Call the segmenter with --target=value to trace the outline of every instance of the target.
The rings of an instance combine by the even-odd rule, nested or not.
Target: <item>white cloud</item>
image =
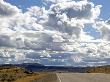
[[[2,0],[0,0],[0,17],[4,17],[16,15],[18,13],[19,13],[20,10],[15,6],[10,5],[12,4],[7,3]]]
[[[77,2],[72,0],[57,0],[57,3],[56,0],[45,0],[46,3],[52,3],[50,4],[49,9],[41,8],[36,6],[32,6],[32,7],[27,9],[29,10],[23,13],[20,9],[17,8],[17,7],[5,2],[1,0],[0,3],[0,48],[1,46],[0,53],[0,59],[1,57],[0,63],[9,63],[36,62],[42,62],[42,63],[51,65],[50,61],[51,62],[56,65],[60,64],[67,65],[87,65],[89,64],[94,65],[98,65],[102,61],[106,64],[110,62],[109,60],[110,56],[110,44],[106,41],[109,41],[110,32],[109,28],[110,24],[109,23],[110,21],[97,22],[97,19],[99,19],[101,5],[94,5],[93,3],[86,0],[78,1]],[[85,24],[89,24],[87,23],[91,24],[96,23],[96,29],[100,31],[102,38],[100,38],[100,42],[96,42],[98,41],[96,40],[92,42],[94,38],[93,36],[87,34],[87,32],[84,32]],[[105,42],[103,41],[106,40]]]
[[[82,18],[89,19],[93,18],[94,19],[98,17],[100,13],[100,11],[101,5],[99,5],[95,6],[92,2],[82,1],[74,2],[76,1],[72,1],[70,2],[64,2],[53,5],[52,5],[51,9],[54,14],[61,14],[66,13],[67,17],[71,19],[71,18],[84,19]]]
[[[109,26],[110,28],[109,20],[105,21],[100,21],[96,22],[95,27],[99,30],[101,35],[101,39],[106,41],[110,41],[110,30]]]
[[[1,48],[0,51],[0,57],[5,59],[5,62],[3,63],[9,63],[9,58],[10,60],[11,58],[10,63],[15,63],[32,62],[37,62],[35,61],[39,62],[42,61],[42,63],[47,64],[48,61],[49,65],[51,65],[56,62],[61,64],[61,61],[59,60],[62,60],[62,64],[65,65],[65,64],[70,65],[81,66],[87,66],[88,64],[91,65],[101,65],[106,64],[110,62],[109,60],[110,56],[109,51],[110,53],[110,44],[104,43],[80,43],[82,44],[77,43],[71,43],[70,47],[73,44],[73,47],[71,47],[74,51],[72,52],[68,52],[66,48],[66,51],[56,51],[56,52],[52,50],[52,51],[45,50],[41,51],[37,50],[38,51],[34,50],[26,50],[10,48]],[[55,45],[55,43],[53,47],[57,47]],[[103,63],[98,63],[100,62],[105,62]],[[68,48],[65,46],[64,46],[64,47]],[[51,64],[49,63],[50,61],[51,63]],[[43,61],[46,60],[45,62]],[[68,44],[70,44],[69,42]],[[60,50],[59,48],[58,50]],[[53,61],[54,60],[56,61]],[[60,62],[57,62],[58,61]],[[69,61],[69,64],[68,63]]]
[[[64,2],[71,1],[73,0],[42,0],[45,4],[52,3],[59,3]]]

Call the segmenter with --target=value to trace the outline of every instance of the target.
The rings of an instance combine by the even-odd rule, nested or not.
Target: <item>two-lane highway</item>
[[[110,74],[94,73],[57,73],[57,76],[59,80],[59,82],[110,82]]]

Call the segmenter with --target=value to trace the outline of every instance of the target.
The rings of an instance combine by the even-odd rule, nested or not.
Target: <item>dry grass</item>
[[[86,71],[86,72],[91,73],[110,73],[110,66],[98,66],[100,67],[96,67],[88,68]]]
[[[25,77],[18,79],[15,81],[13,82],[32,82],[33,81],[44,77],[48,75],[44,73],[39,74],[37,73],[35,74],[34,74],[30,76]]]
[[[12,67],[10,68],[4,68],[0,69],[0,82],[30,82],[34,80],[34,79],[38,79],[43,77],[49,74],[45,73],[33,73],[26,70],[22,68],[18,67]]]

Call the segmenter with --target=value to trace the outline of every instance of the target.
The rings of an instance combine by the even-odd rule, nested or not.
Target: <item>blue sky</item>
[[[110,0],[90,0],[93,2],[97,5],[98,4],[102,5],[103,6],[102,9],[100,17],[104,19],[105,20],[109,18],[110,16]]]
[[[41,8],[42,4],[42,0],[5,0],[8,2],[12,4],[13,5],[17,6],[22,9],[25,10],[27,9],[25,8],[28,8],[32,6],[40,6]]]

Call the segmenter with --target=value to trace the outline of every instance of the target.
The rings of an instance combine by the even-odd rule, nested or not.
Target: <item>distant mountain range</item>
[[[24,68],[29,71],[34,72],[71,72],[86,73],[95,73],[93,72],[98,73],[110,73],[110,65],[103,66],[93,67],[79,67],[67,66],[69,67],[65,66],[45,66],[41,64],[37,63],[25,63],[21,64],[5,64],[0,66],[0,68],[5,68],[9,67],[7,68],[11,67],[9,68],[14,67],[19,67]]]

